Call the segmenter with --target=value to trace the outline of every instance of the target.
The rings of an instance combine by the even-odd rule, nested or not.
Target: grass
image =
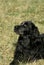
[[[16,46],[14,47],[13,43],[14,44],[16,44],[18,37],[19,36],[15,34],[14,31],[14,26],[21,23],[22,21],[26,20],[30,20],[34,22],[36,26],[38,26],[40,32],[43,33],[44,33],[44,0],[0,0],[0,65],[9,65],[9,64],[12,60],[13,58],[14,50]],[[44,60],[41,60],[37,61],[36,63],[36,61],[32,63],[23,64],[21,62],[20,65],[44,65]]]

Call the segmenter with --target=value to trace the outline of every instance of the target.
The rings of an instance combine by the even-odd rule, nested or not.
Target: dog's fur
[[[42,34],[41,35],[37,27],[30,21],[26,21],[20,24],[21,25],[16,25],[14,28],[14,33],[15,31],[18,35],[19,34],[18,42],[17,43],[16,50],[14,54],[14,58],[12,62],[11,61],[10,65],[19,65],[19,62],[25,62],[33,60],[42,59],[44,59],[44,33]]]

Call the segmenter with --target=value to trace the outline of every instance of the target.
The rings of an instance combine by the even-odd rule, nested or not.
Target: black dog
[[[40,34],[40,33],[37,27],[30,21],[26,21],[22,23],[21,24],[14,27],[14,32],[15,32],[20,35],[18,39],[18,40],[15,53],[14,54],[14,58],[12,62],[11,61],[10,65],[19,65],[19,62],[25,62],[33,60],[42,59],[44,58],[44,34]]]

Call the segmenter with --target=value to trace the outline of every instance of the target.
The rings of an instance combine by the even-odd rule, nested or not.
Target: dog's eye
[[[23,24],[28,25],[28,23],[26,22]]]

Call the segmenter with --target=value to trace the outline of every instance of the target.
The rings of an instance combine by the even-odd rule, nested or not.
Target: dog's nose
[[[13,27],[16,29],[17,29],[17,26]]]
[[[17,27],[16,25],[14,28],[14,32],[17,28]]]
[[[14,29],[14,31],[18,30],[19,26],[15,26]]]

